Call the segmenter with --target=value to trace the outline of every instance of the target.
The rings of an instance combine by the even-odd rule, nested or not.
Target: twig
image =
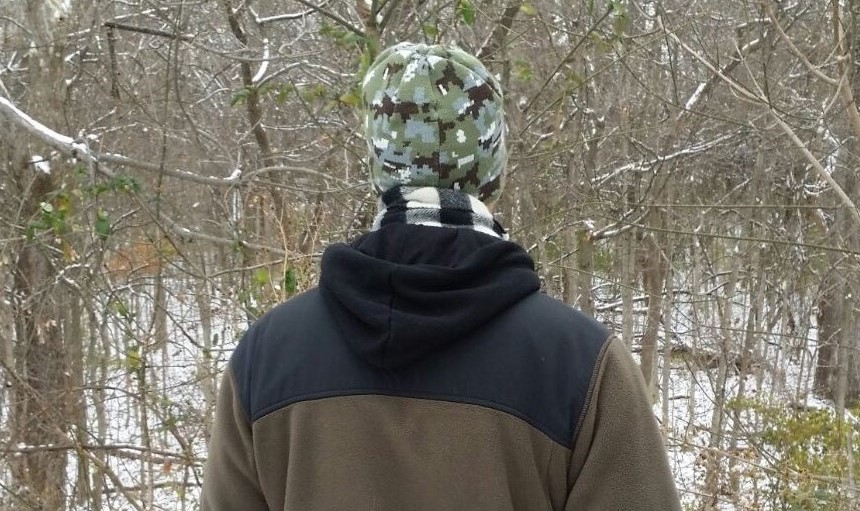
[[[336,22],[345,28],[364,38],[365,33],[355,26],[332,12],[325,9],[320,5],[316,5],[308,0],[295,0],[299,3],[308,7],[314,11],[319,13],[324,16],[329,18]]]
[[[252,14],[257,25],[262,25],[282,21],[289,21],[301,19],[314,12],[314,9],[310,9],[301,12],[284,14],[265,17],[261,17],[252,9],[248,9]]]
[[[112,21],[108,21],[103,24],[107,28],[134,32],[184,41],[189,42],[193,40],[195,36],[188,34],[177,34],[161,30],[124,24]]]
[[[840,81],[823,73],[819,68],[813,65],[791,40],[781,25],[774,12],[769,0],[762,0],[768,17],[771,21],[771,25],[776,29],[784,43],[788,46],[789,50],[803,63],[805,67],[817,77],[826,83],[831,85],[838,86]]]
[[[520,0],[511,0],[504,10],[494,29],[487,38],[478,52],[476,56],[480,59],[484,59],[492,56],[503,47],[506,38],[518,13],[520,12],[522,4]]]
[[[110,153],[100,153],[91,149],[85,141],[85,137],[77,139],[61,134],[46,126],[19,109],[7,98],[0,96],[0,113],[17,125],[49,146],[64,154],[89,164],[105,163],[120,166],[126,166],[152,172],[162,172],[159,165],[141,161],[120,154]],[[230,188],[242,185],[250,181],[250,177],[242,176],[235,178],[223,178],[211,176],[205,176],[178,169],[165,169],[163,175],[203,185]],[[289,167],[293,170],[315,174],[315,170],[298,167]],[[99,172],[105,175],[114,175],[99,166]]]
[[[579,48],[586,42],[613,10],[613,7],[608,7],[604,13],[584,35],[580,39],[568,53],[559,63],[540,88],[532,97],[528,104],[522,109],[523,115],[527,114],[534,104],[557,74],[561,71],[562,67],[568,62]]]
[[[789,125],[785,122],[767,98],[751,91],[724,74],[700,54],[681,41],[676,35],[665,27],[662,20],[662,16],[658,16],[657,20],[660,27],[668,36],[698,61],[704,65],[729,85],[732,90],[751,102],[761,105],[767,108],[769,112],[783,131],[802,152],[808,161],[817,172],[834,190],[842,202],[849,210],[857,225],[860,226],[860,212],[857,207],[830,173],[826,170]],[[853,99],[849,104],[849,108],[855,111],[848,114],[852,121],[858,117],[858,132],[860,132],[860,117]]]
[[[143,459],[142,455],[134,454],[135,452],[152,454],[160,457],[153,460],[157,463],[162,463],[168,461],[190,462],[198,465],[202,465],[204,460],[194,458],[190,459],[188,456],[167,451],[155,449],[148,449],[144,447],[128,444],[79,444],[75,445],[69,444],[64,445],[38,445],[9,448],[0,449],[0,453],[9,454],[27,454],[45,452],[54,452],[74,450],[99,451],[106,451],[119,457],[136,460]]]

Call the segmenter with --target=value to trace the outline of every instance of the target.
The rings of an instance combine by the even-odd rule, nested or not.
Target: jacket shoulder
[[[318,288],[313,288],[289,299],[273,308],[254,322],[245,333],[231,356],[230,368],[234,373],[238,395],[250,419],[255,420],[277,394],[271,386],[294,368],[294,364],[314,356],[310,339],[331,339],[337,336]]]
[[[610,331],[595,319],[572,307],[543,293],[535,293],[518,304],[496,322],[495,327],[520,334],[517,338],[533,344],[536,349],[581,358],[585,356],[586,361],[595,362],[598,355],[610,338]]]
[[[608,329],[601,323],[577,309],[559,300],[542,293],[535,293],[521,303],[531,313],[547,323],[547,328],[568,328],[575,327],[577,331],[593,333],[596,341],[602,344],[609,334]]]
[[[485,358],[488,362],[473,370],[484,374],[489,388],[499,402],[510,403],[512,407],[520,411],[539,429],[560,444],[571,447],[579,423],[587,407],[593,385],[611,337],[609,331],[596,320],[566,304],[541,293],[535,293],[516,305],[481,333],[482,340],[476,344],[477,359]]]

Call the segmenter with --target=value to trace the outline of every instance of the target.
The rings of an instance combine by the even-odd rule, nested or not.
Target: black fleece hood
[[[399,224],[393,224],[363,236],[350,245],[338,244],[328,247],[322,258],[320,288],[325,301],[344,337],[354,351],[371,364],[384,369],[398,369],[413,363],[463,338],[529,295],[540,290],[532,259],[519,245],[468,229]]]

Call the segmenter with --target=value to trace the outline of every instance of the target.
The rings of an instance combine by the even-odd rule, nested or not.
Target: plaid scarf
[[[373,223],[372,231],[376,231],[388,224],[397,223],[456,228],[467,228],[505,240],[509,237],[503,227],[498,223],[485,205],[476,197],[451,189],[440,189],[429,187],[396,187],[383,192],[379,201],[379,211]]]

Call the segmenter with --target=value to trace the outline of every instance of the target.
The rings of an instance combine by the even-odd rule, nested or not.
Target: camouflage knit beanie
[[[449,188],[468,193],[486,202],[494,200],[501,194],[507,157],[502,93],[498,82],[476,58],[460,50],[436,45],[402,43],[385,49],[370,67],[362,85],[365,131],[368,147],[371,182],[379,194],[397,186]]]

